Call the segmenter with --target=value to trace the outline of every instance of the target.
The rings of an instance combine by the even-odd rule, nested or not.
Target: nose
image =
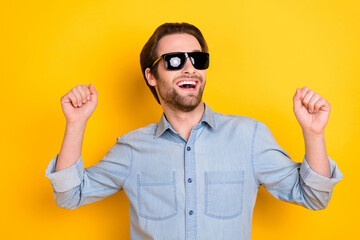
[[[195,73],[195,69],[191,62],[190,57],[187,57],[186,60],[185,65],[182,70],[182,73],[185,74],[193,74]]]

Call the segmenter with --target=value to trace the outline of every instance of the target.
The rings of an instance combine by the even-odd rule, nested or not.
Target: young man
[[[74,88],[61,99],[62,107],[67,122],[64,140],[59,155],[52,160],[46,171],[46,176],[51,180],[57,205],[64,208],[73,209],[102,199],[123,189],[130,201],[131,239],[250,239],[252,214],[258,189],[262,185],[276,198],[315,210],[324,209],[329,202],[334,185],[343,178],[335,163],[327,156],[324,137],[324,129],[328,121],[330,106],[326,100],[307,88],[297,89],[293,99],[295,115],[302,129],[305,142],[305,156],[302,164],[293,162],[289,157],[277,144],[264,124],[247,117],[227,116],[213,112],[201,99],[206,80],[206,70],[209,64],[209,57],[206,43],[200,31],[191,24],[162,24],[154,33],[144,47],[141,54],[141,65],[146,82],[163,109],[164,113],[159,122],[134,131],[118,138],[116,143],[102,160],[94,166],[84,169],[81,156],[81,148],[86,122],[95,109],[97,102],[97,92],[93,85],[80,85]]]

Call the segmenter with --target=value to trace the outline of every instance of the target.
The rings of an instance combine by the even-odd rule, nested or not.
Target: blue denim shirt
[[[130,203],[129,207],[131,227],[131,239],[205,239],[250,239],[252,215],[258,190],[261,185],[276,198],[315,210],[324,209],[329,202],[334,185],[341,180],[342,176],[335,163],[330,159],[331,179],[322,176],[313,171],[304,159],[302,163],[295,163],[278,145],[265,125],[248,117],[231,116],[215,113],[206,105],[201,122],[194,127],[188,140],[184,140],[171,126],[163,114],[158,124],[152,124],[144,128],[138,129],[118,138],[116,143],[99,163],[91,167],[84,169],[81,157],[74,165],[61,171],[55,172],[57,156],[51,161],[46,171],[46,176],[50,179],[54,192],[56,204],[64,208],[73,209],[105,198],[121,190],[125,191]]]

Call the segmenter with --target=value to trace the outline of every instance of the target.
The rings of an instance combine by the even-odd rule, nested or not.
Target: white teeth
[[[182,81],[176,84],[179,86],[182,86],[186,84],[190,85],[194,85],[195,87],[196,83],[195,81]]]

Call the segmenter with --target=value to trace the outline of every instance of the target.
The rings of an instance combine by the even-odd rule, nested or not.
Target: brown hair
[[[146,68],[150,68],[153,63],[159,56],[157,56],[157,48],[159,40],[163,37],[167,35],[178,33],[185,33],[189,34],[193,36],[198,40],[202,50],[202,52],[208,52],[208,47],[206,42],[200,30],[193,25],[186,23],[166,23],[159,26],[144,46],[140,54],[140,59],[141,69],[147,85],[150,89],[156,100],[160,104],[159,98],[154,87],[148,84],[145,73]],[[150,73],[156,78],[158,77],[157,64],[150,69]]]

